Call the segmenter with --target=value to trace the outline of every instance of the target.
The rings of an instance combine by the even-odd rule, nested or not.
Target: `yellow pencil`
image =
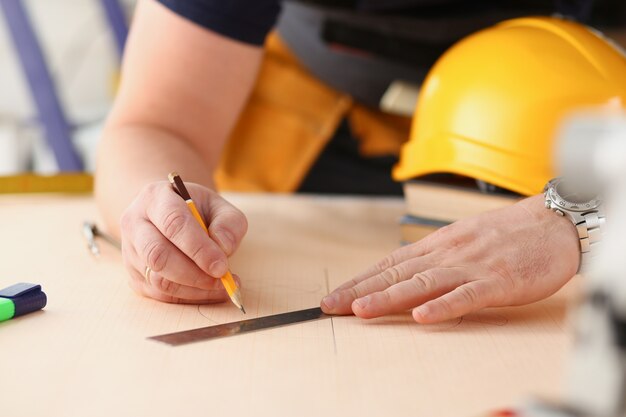
[[[174,171],[167,176],[174,189],[185,201],[192,214],[208,235],[208,229],[201,216],[197,208],[179,175]],[[227,271],[225,275],[221,277],[221,281],[229,296],[232,302],[245,314],[245,310],[242,301],[241,293],[230,271]]]

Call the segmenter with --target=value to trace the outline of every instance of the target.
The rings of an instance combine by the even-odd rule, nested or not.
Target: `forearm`
[[[119,234],[119,218],[145,184],[164,180],[170,171],[177,170],[188,181],[212,187],[212,172],[218,162],[223,147],[253,86],[262,56],[261,48],[235,41],[202,28],[178,16],[154,1],[139,1],[125,52],[120,87],[99,150],[95,189],[97,201],[104,220],[112,233]]]
[[[162,129],[145,126],[111,126],[106,129],[98,154],[98,163],[95,181],[95,196],[103,219],[111,233],[119,236],[120,216],[143,187],[150,182],[166,180],[168,172],[177,171],[188,181],[198,183],[213,189],[213,168],[209,162],[203,160],[199,154],[189,143]]]

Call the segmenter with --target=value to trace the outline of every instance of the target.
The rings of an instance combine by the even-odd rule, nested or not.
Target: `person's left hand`
[[[363,318],[372,318],[413,308],[413,318],[419,323],[433,323],[455,318],[486,307],[527,304],[548,297],[564,285],[577,271],[580,254],[577,232],[570,221],[545,208],[543,196],[535,196],[508,207],[456,222],[433,233],[420,241],[396,250],[367,271],[341,286],[322,300],[321,306],[324,312],[331,314],[354,314]]]

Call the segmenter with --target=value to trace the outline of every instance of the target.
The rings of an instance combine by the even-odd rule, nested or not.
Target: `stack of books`
[[[400,220],[401,237],[404,243],[410,243],[421,239],[439,228],[461,219],[479,214],[483,212],[507,206],[513,204],[521,198],[519,195],[505,192],[489,193],[482,192],[478,187],[473,179],[451,176],[432,176],[419,180],[408,181],[404,185],[404,193],[406,205],[406,214]]]

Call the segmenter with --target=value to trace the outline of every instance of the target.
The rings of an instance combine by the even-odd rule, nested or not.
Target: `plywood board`
[[[547,300],[528,307],[493,309],[439,325],[415,325],[408,313],[367,321],[351,317],[341,317],[174,348],[145,339],[149,336],[238,320],[242,315],[233,305],[189,306],[170,305],[137,296],[129,289],[119,253],[103,245],[103,256],[97,260],[90,255],[80,234],[81,222],[98,216],[91,197],[49,196],[0,197],[1,250],[0,283],[2,287],[21,281],[41,283],[50,300],[44,311],[0,324],[0,403],[6,416],[58,416],[71,417],[124,415],[156,417],[178,415],[246,416],[472,416],[494,407],[515,404],[531,394],[558,395],[569,337],[565,323],[566,307],[577,285],[571,285]],[[399,239],[398,221],[403,209],[402,200],[251,195],[229,196],[249,217],[251,231],[232,263],[232,270],[241,276],[248,318],[317,306],[322,296],[398,246]]]

